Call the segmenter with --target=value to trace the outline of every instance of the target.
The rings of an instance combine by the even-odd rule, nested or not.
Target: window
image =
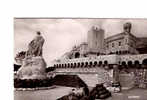
[[[119,46],[121,46],[121,42],[119,42]]]
[[[114,47],[114,43],[112,43],[112,47]]]
[[[126,41],[125,39],[127,45],[128,41],[126,38]]]
[[[107,43],[107,48],[109,48],[109,45]]]

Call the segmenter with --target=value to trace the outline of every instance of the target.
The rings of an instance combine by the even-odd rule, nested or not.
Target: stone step
[[[87,85],[92,87],[96,86],[97,82],[98,84],[97,77],[95,74],[78,74],[78,75]]]

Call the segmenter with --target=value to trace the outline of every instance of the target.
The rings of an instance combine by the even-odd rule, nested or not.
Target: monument
[[[43,57],[42,58],[42,53],[43,47],[42,49],[45,40],[44,39],[41,35],[40,31],[39,33],[38,31],[37,34],[35,38],[28,44],[28,49],[25,53],[23,57],[24,58],[21,58],[22,65],[20,69],[19,69],[17,74],[19,79],[45,79],[46,77],[46,63]]]

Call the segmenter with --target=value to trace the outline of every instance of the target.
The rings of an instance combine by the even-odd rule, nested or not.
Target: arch
[[[59,64],[59,68],[61,68],[61,64]]]
[[[117,50],[116,52],[117,56],[119,52]]]
[[[104,62],[105,65],[108,65],[108,61],[106,59]]]
[[[80,53],[78,52],[75,53],[75,58],[79,58],[80,57]]]
[[[134,61],[134,65],[136,68],[140,68],[140,64],[138,60],[136,60]]]
[[[80,62],[79,63],[78,61],[77,66],[80,67]]]
[[[68,62],[68,67],[69,69],[70,65]]]
[[[128,69],[127,63],[124,61],[122,61],[122,66],[121,64],[122,68]]]
[[[92,67],[93,65],[93,63],[91,62],[89,62],[89,67]]]
[[[131,64],[131,67],[133,63],[131,62],[133,61],[128,61],[127,63],[130,67]]]
[[[147,66],[147,59],[144,59],[142,62],[142,68],[145,68],[146,70]]]
[[[147,65],[147,59],[144,59],[142,62],[143,65]]]
[[[71,68],[73,68],[73,63],[69,64],[71,65]]]
[[[75,62],[73,66],[75,68],[77,64]]]
[[[90,66],[91,65],[94,63],[90,62]]]
[[[88,62],[85,62],[85,66],[88,66]]]
[[[139,65],[140,64],[138,60],[135,60],[134,63],[135,65]]]
[[[121,50],[120,52],[119,50],[119,54],[122,54]]]
[[[127,63],[128,67],[133,67],[133,65],[132,61],[128,61]]]
[[[97,65],[97,61],[94,61],[94,65]]]
[[[64,64],[65,68],[67,67],[67,64]]]
[[[61,68],[64,68],[64,64],[60,65],[63,67]]]
[[[65,64],[64,63],[62,67],[65,68]]]
[[[99,65],[102,65],[102,61],[99,61]]]
[[[124,61],[122,61],[122,65],[124,65],[125,67],[126,63],[125,61]]]
[[[81,65],[82,68],[84,66],[84,62],[82,62]]]
[[[97,56],[101,55],[99,54],[101,53],[97,53]]]

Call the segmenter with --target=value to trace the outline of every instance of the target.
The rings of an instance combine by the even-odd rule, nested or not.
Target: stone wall
[[[60,74],[73,75],[78,75],[87,85],[93,87],[97,85],[95,84],[106,83],[104,82],[109,82],[113,81],[113,70],[105,70],[102,68],[98,67],[96,68],[78,68],[74,69],[70,68],[64,69],[63,68],[59,69],[56,70],[56,74]]]

